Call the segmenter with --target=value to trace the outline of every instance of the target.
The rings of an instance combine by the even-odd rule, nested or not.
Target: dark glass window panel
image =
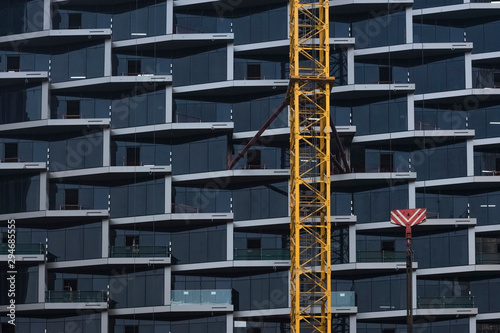
[[[142,73],[141,68],[141,60],[137,60],[129,59],[127,62],[128,69],[127,72],[129,76],[134,76],[138,75]]]
[[[256,80],[261,79],[261,65],[259,64],[247,64],[247,79],[252,80]]]
[[[393,83],[393,78],[392,67],[388,67],[382,66],[384,67],[379,67],[379,83],[383,83],[385,84],[389,83]]]
[[[7,65],[6,70],[8,71],[19,72],[20,70],[20,56],[7,56]]]
[[[141,165],[140,147],[127,147],[126,160],[126,165],[129,166],[137,166]]]
[[[68,16],[68,28],[71,29],[81,29],[82,25],[82,14],[80,13],[69,13]]]
[[[4,162],[19,162],[18,149],[18,143],[5,143],[4,146]]]
[[[80,118],[80,100],[68,100],[67,102],[66,100],[67,109],[66,118]]]
[[[79,193],[78,189],[65,189],[65,209],[79,209]]]

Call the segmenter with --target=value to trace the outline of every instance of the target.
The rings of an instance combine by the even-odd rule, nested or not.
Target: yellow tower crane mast
[[[331,333],[331,263],[330,187],[330,87],[334,79],[330,77],[329,58],[329,0],[290,0],[290,80],[289,93],[291,134],[290,135],[290,161],[291,165],[290,188],[291,223],[291,332],[298,333]]]

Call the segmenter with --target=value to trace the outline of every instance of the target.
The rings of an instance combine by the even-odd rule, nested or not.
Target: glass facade
[[[286,106],[257,141],[230,170],[229,166],[287,97],[286,83],[289,78],[289,1],[121,0],[8,0],[0,3],[0,259],[9,257],[9,223],[16,225],[16,273],[16,329],[3,314],[0,319],[0,332],[197,333],[281,333],[290,330],[290,231],[290,110]],[[331,252],[333,305],[332,332],[392,333],[406,331],[403,318],[406,307],[405,240],[403,229],[390,224],[390,210],[426,207],[428,221],[413,230],[414,263],[415,330],[421,332],[493,332],[497,327],[490,321],[500,310],[498,302],[500,251],[500,191],[496,190],[500,175],[499,46],[496,39],[500,11],[492,1],[419,0],[411,1],[330,1],[329,17],[331,94],[330,114],[336,130],[331,129]],[[7,259],[0,266],[0,305],[8,305]]]

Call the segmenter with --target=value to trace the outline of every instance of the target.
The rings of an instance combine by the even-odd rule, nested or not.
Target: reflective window
[[[285,94],[279,94],[275,95],[269,96],[233,103],[233,117],[235,132],[240,132],[254,130],[259,130],[263,125],[283,102],[285,99]],[[285,108],[270,125],[269,128],[288,128],[288,108]]]
[[[232,287],[237,293],[238,297],[238,302],[235,306],[235,310],[259,310],[268,309],[285,308],[289,306],[288,297],[289,299],[288,283],[289,285],[288,271],[282,271],[269,274],[263,274],[237,278],[233,278]]]
[[[29,85],[18,86],[2,87],[0,94],[0,124],[4,124],[11,123],[34,120],[39,120],[41,117],[41,108],[42,90],[40,85],[29,84]]]
[[[215,181],[209,183],[203,188],[197,188],[174,186],[173,192],[172,213],[229,213],[231,210],[231,191],[224,188],[228,185],[221,182]]]
[[[58,171],[71,170],[85,168],[89,168],[102,166],[103,162],[103,133],[98,129],[87,129],[87,128],[82,131],[81,136],[59,141],[53,141],[49,143],[50,151],[50,171]],[[61,140],[62,135],[57,136]]]
[[[24,267],[16,267],[16,278],[15,282],[16,286],[15,291],[15,298],[16,304],[23,304],[38,303],[38,279],[39,271],[38,266],[28,267]],[[5,305],[10,305],[10,301],[13,295],[9,295],[10,285],[10,280],[4,278],[0,280],[0,304]]]
[[[454,266],[467,265],[468,263],[468,232],[466,228],[461,230],[455,230],[447,233],[443,233],[421,236],[417,234],[413,237],[412,244],[414,251],[415,260],[418,264],[418,268],[428,268]]]
[[[111,105],[111,100],[106,98],[94,98],[82,96],[77,97],[69,96],[59,96],[53,95],[51,101],[51,119],[74,119],[105,118],[109,118],[109,109]]]
[[[263,80],[284,79],[288,79],[289,75],[289,61],[288,57],[279,57],[253,57],[248,59],[240,58],[235,58],[234,63],[234,80]]]
[[[72,44],[66,44],[61,46],[53,47],[51,51],[52,68],[51,73],[51,81],[56,82],[94,78],[103,76],[104,70],[104,43],[99,41],[95,42],[91,42]]]
[[[172,60],[166,54],[160,53],[151,54],[139,52],[135,54],[114,54],[112,61],[113,66],[112,70],[114,75],[117,76],[160,75],[171,75],[171,68]],[[151,91],[153,87],[149,84],[146,83],[137,87],[134,95]]]
[[[110,191],[111,199],[111,208],[110,213],[112,217],[138,216],[143,215],[163,214],[165,211],[165,179],[163,178],[156,179],[122,186],[111,187]]]
[[[4,163],[29,162],[47,162],[47,152],[48,144],[47,142],[32,140],[6,139],[0,139],[0,161]]]
[[[119,98],[111,100],[111,122],[112,128],[119,128],[141,126],[165,123],[166,115],[166,89],[151,91],[153,87],[145,85],[132,89],[129,93],[120,95]]]
[[[353,214],[357,216],[357,223],[381,222],[390,220],[390,211],[394,209],[403,209],[408,208],[408,185],[399,185],[385,188],[363,191],[353,193]]]
[[[0,16],[2,19],[0,22],[0,35],[10,35],[43,30],[43,18],[42,14],[44,9],[44,0],[20,0],[18,1],[3,1],[0,5]]]
[[[92,223],[94,224],[84,225],[61,229],[54,229],[48,230],[48,236],[49,256],[50,260],[60,261],[73,260],[79,260],[95,258],[100,258],[102,254],[101,248],[102,242],[102,228],[101,223]]]
[[[166,0],[145,0],[143,1],[139,1],[117,5],[113,6],[113,26],[120,28],[113,29],[113,40],[119,40],[148,37],[161,35],[166,33]]]
[[[358,310],[360,312],[383,311],[387,311],[402,310],[406,308],[406,293],[402,291],[406,290],[406,274],[394,274],[391,275],[355,280],[353,284],[353,288],[356,293]]]
[[[71,8],[65,8],[63,3],[60,7],[56,7],[52,16],[52,29],[84,29],[107,28],[111,28],[111,17],[112,19],[111,11],[105,12],[108,7],[102,6],[91,6],[87,5],[81,6],[75,5],[71,5]]]
[[[200,53],[195,53],[191,50],[177,51],[173,63],[173,86],[179,86],[189,85],[213,82],[224,81],[227,79],[227,47],[200,47],[196,51]],[[183,75],[175,75],[181,71]]]
[[[446,178],[463,177],[467,175],[467,169],[466,143],[459,143],[445,146],[420,150],[411,152],[411,172],[417,172],[417,179],[422,180]]]
[[[436,7],[440,6],[458,4],[462,4],[464,0],[414,0],[414,3],[413,8],[416,9],[432,7]]]
[[[49,62],[50,56],[47,54],[37,53],[39,54],[31,53],[34,51],[32,49],[28,49],[24,50],[21,44],[18,48],[19,52],[7,51],[0,51],[0,72],[14,72],[37,71],[47,72],[49,69]],[[33,84],[19,86],[25,89],[33,86]],[[38,51],[44,52],[44,50],[42,49]],[[7,87],[2,87],[2,90],[6,88]]]
[[[117,141],[113,141],[111,144],[112,157],[111,155],[112,165],[121,166],[133,166],[156,165],[170,165],[170,146],[157,143],[156,144],[140,143]]]
[[[174,21],[173,30],[175,34],[189,34],[212,33],[232,33],[232,19],[230,18],[232,11],[227,10],[228,5],[224,3],[213,3],[213,10],[206,8],[202,10],[194,9],[174,8]]]
[[[140,272],[136,272],[127,274],[123,274],[124,272],[115,271],[115,274],[109,277],[110,305],[111,308],[128,308],[150,306],[158,306],[164,304],[164,288],[165,282],[164,269],[153,269]]]
[[[18,212],[23,212],[36,211],[40,210],[40,176],[38,175],[33,176],[27,175],[28,176],[18,175],[9,175],[7,176],[0,176],[0,198],[3,198],[0,202],[0,214],[4,214]]]
[[[174,332],[197,333],[218,333],[226,331],[226,315],[216,315],[203,318],[169,321],[161,320],[144,320],[122,319],[115,319],[113,327],[115,333],[127,333],[127,327],[139,327],[139,331],[136,333],[149,332]]]
[[[212,102],[210,97],[210,100],[193,100],[175,99],[173,105],[173,122],[177,123],[206,122],[230,122],[231,120],[233,111],[230,103],[226,100],[222,100],[217,102]]]
[[[475,305],[480,313],[496,313],[500,311],[500,305],[498,301],[498,291],[500,287],[500,278],[493,278],[489,279],[472,281],[470,283],[471,291],[475,301]]]
[[[64,184],[54,182],[49,185],[49,207],[53,210],[87,210],[108,209],[108,198],[109,190],[107,187],[99,186]]]
[[[276,183],[263,186],[257,186],[248,188],[238,189],[233,191],[233,197],[234,217],[235,221],[272,218],[288,216],[288,183]]]
[[[194,173],[225,170],[227,169],[228,140],[228,136],[220,136],[215,138],[209,138],[202,140],[173,145],[172,150],[172,173],[175,175],[179,174]]]
[[[375,18],[373,13],[359,14],[359,16],[353,17],[352,28],[352,35],[355,39],[355,47],[359,49],[382,46],[402,44],[406,43],[406,14],[403,7],[393,7],[393,13],[387,14],[387,10],[380,11]]]
[[[272,41],[277,40],[284,40],[288,38],[288,14],[287,5],[273,5],[248,8],[236,9],[233,15],[233,27],[235,35],[235,45]]]

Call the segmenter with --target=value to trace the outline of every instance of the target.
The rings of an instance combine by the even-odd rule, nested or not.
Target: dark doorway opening
[[[393,172],[393,154],[389,153],[382,153],[380,156],[380,172]]]
[[[127,147],[126,158],[126,165],[129,166],[139,166],[141,165],[140,158],[140,147]]]
[[[16,143],[5,143],[4,146],[4,162],[8,163],[12,163],[19,162],[18,149],[18,144]]]
[[[128,75],[131,76],[136,76],[141,74],[141,61],[139,60],[128,60]]]
[[[384,84],[389,84],[393,83],[392,67],[384,66],[383,67],[379,67],[379,83]]]
[[[246,168],[249,169],[261,169],[261,150],[251,149],[247,151],[247,163]]]
[[[81,117],[80,112],[80,101],[76,100],[68,100],[67,102],[66,100],[67,108],[66,118],[79,118]]]
[[[68,28],[71,29],[81,29],[82,21],[82,14],[80,13],[70,13],[68,16]]]
[[[257,80],[261,79],[261,65],[259,64],[247,64],[247,79],[252,80]]]
[[[7,66],[6,70],[9,72],[19,72],[20,70],[20,56],[7,56]]]
[[[65,202],[64,209],[67,210],[76,210],[80,209],[80,207],[78,203],[79,201],[79,196],[78,189],[65,189]]]

